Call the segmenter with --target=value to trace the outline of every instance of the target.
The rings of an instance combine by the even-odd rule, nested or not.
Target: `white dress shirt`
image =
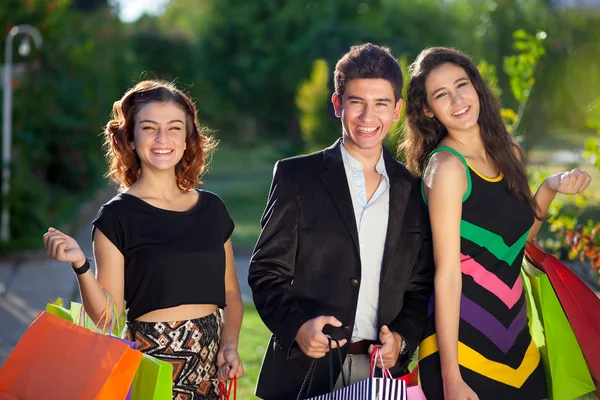
[[[382,152],[376,166],[376,171],[381,174],[382,178],[376,190],[368,202],[366,196],[366,184],[362,163],[351,156],[341,143],[342,157],[350,191],[358,231],[361,265],[361,275],[355,323],[352,336],[352,341],[364,340],[377,340],[379,335],[377,326],[379,299],[379,291],[381,268],[387,232],[389,209],[389,178],[386,171]]]

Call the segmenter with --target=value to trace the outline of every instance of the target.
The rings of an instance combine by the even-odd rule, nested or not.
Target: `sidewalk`
[[[28,326],[41,310],[45,308],[46,304],[60,297],[66,302],[72,299],[79,301],[79,292],[74,273],[69,265],[51,259],[42,251],[35,251],[23,256],[27,259],[20,260],[16,258],[0,261],[0,366],[2,365]],[[75,237],[82,247],[86,255],[92,256],[91,235],[91,222],[94,218],[98,207],[117,193],[111,188],[98,194],[95,201],[86,206],[85,210],[80,211],[82,220],[77,223],[81,228],[74,227],[76,231]],[[249,260],[247,255],[241,254],[235,258],[244,303],[251,301],[251,292],[247,283],[247,275]],[[8,289],[4,291],[4,283],[8,284]],[[8,283],[7,280],[12,274],[13,278]],[[42,241],[42,232],[39,239]]]

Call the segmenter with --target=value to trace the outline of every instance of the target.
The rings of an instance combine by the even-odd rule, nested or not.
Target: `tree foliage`
[[[23,74],[14,78],[13,123],[13,156],[11,190],[8,200],[11,217],[12,242],[1,244],[0,250],[39,246],[41,235],[49,225],[71,220],[76,216],[80,201],[92,195],[101,183],[105,168],[99,134],[109,117],[112,104],[131,81],[127,61],[131,56],[124,40],[120,22],[107,9],[89,15],[73,10],[67,1],[43,0],[20,2],[10,0],[13,13],[10,18],[3,19],[3,31],[7,31],[12,24],[27,23],[38,27],[44,39],[43,47],[24,60],[15,54],[15,62],[25,62],[26,68]]]
[[[200,2],[170,0],[161,16],[145,15],[134,23],[125,24],[117,19],[112,0],[4,0],[0,9],[0,27],[5,34],[14,24],[27,23],[38,27],[44,38],[44,47],[24,59],[15,52],[15,62],[26,64],[25,73],[15,80],[13,189],[9,198],[13,235],[19,243],[39,244],[39,235],[48,224],[68,219],[78,202],[102,184],[105,168],[98,135],[108,119],[112,104],[129,87],[145,77],[173,81],[195,98],[201,122],[215,130],[224,144],[246,146],[256,142],[292,142],[295,151],[330,144],[340,131],[339,121],[333,116],[329,99],[333,90],[331,70],[340,56],[353,45],[368,42],[389,46],[404,68],[427,46],[452,46],[488,63],[479,65],[484,75],[493,76],[498,71],[494,89],[501,97],[505,117],[516,123],[528,149],[553,126],[585,128],[583,111],[600,89],[600,77],[592,72],[600,67],[600,30],[597,17],[581,12],[554,10],[544,0],[327,0],[204,0]],[[512,33],[522,28],[525,32],[545,31],[548,35],[543,58],[535,36],[521,35],[514,50]],[[392,149],[400,137],[392,132],[386,144]]]
[[[331,93],[329,89],[329,83],[331,72],[326,61],[322,59],[316,59],[313,64],[313,68],[310,79],[301,83],[296,94],[296,103],[300,116],[300,126],[302,134],[303,143],[308,151],[315,151],[321,149],[331,143],[340,136],[340,124],[338,120],[331,115]]]

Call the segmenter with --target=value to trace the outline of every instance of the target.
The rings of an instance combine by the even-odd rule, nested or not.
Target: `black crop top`
[[[192,209],[182,212],[160,209],[135,196],[121,192],[100,208],[96,218],[93,222],[92,239],[96,228],[100,230],[119,250],[124,255],[125,279],[125,298],[128,320],[132,321],[151,311],[187,304],[214,304],[225,308],[225,259],[224,244],[233,232],[234,224],[223,201],[214,193],[199,190],[199,200]]]

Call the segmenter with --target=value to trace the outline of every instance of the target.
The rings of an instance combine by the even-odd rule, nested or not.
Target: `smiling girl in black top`
[[[199,126],[194,105],[188,97],[170,84],[145,80],[129,90],[113,107],[113,118],[105,129],[105,141],[110,168],[109,176],[121,186],[122,192],[101,207],[95,220],[92,236],[97,267],[97,278],[89,270],[89,264],[79,246],[72,238],[52,228],[43,236],[48,255],[57,260],[71,263],[78,277],[84,307],[94,321],[100,324],[107,300],[104,290],[112,295],[118,316],[127,308],[127,326],[125,337],[138,343],[139,350],[173,364],[173,399],[218,399],[216,378],[225,379],[243,375],[243,368],[237,351],[243,308],[230,239],[234,225],[223,202],[215,194],[202,190],[195,190],[205,166],[207,155],[215,145]]]

